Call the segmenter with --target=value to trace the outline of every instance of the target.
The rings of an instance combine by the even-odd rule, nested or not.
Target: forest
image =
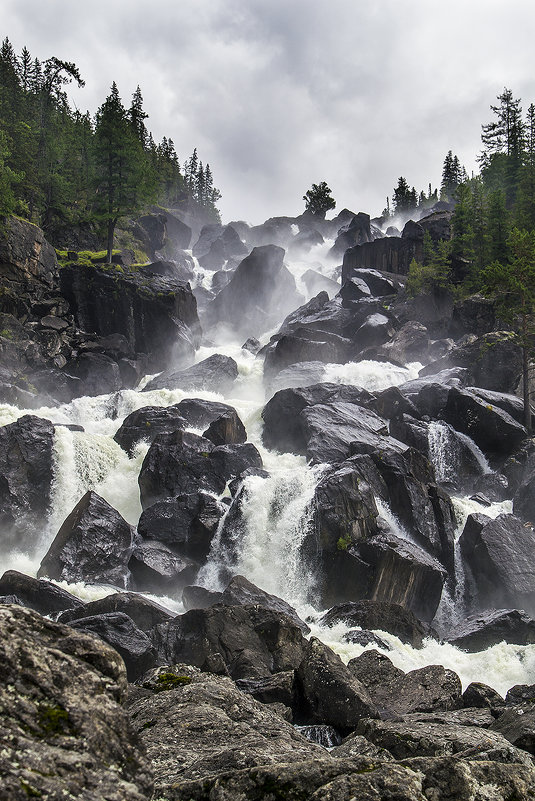
[[[32,56],[25,46],[18,56],[7,37],[0,46],[0,215],[15,214],[40,226],[51,241],[60,247],[65,232],[74,227],[92,226],[101,232],[103,241],[112,240],[115,226],[122,216],[135,214],[151,203],[157,202],[167,206],[194,201],[217,223],[219,216],[216,205],[221,196],[214,186],[210,165],[202,163],[195,149],[181,166],[172,137],[165,137],[157,144],[147,127],[148,113],[144,110],[142,93],[138,85],[128,107],[124,105],[115,83],[94,117],[70,106],[65,87],[72,82],[83,88],[85,82],[75,64],[51,57],[42,62]]]

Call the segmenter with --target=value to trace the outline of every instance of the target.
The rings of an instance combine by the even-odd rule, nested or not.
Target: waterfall
[[[489,463],[482,451],[469,436],[455,430],[447,423],[440,421],[432,421],[428,427],[428,441],[430,458],[434,466],[436,478],[439,483],[446,483],[455,484],[461,471],[462,461],[461,444],[470,452],[474,465],[479,471],[481,475],[492,472]]]

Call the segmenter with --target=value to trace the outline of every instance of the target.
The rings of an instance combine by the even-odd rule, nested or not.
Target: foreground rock
[[[167,798],[175,797],[176,785],[188,780],[201,779],[254,766],[276,764],[320,756],[325,752],[321,747],[311,744],[280,716],[245,693],[240,692],[230,679],[207,674],[186,665],[181,664],[157,669],[144,678],[142,687],[132,688],[127,705],[134,725],[144,742],[156,776],[158,793]]]
[[[49,799],[82,798],[91,801],[140,801],[151,798],[152,784],[151,769],[131,727],[127,714],[119,705],[124,699],[127,687],[124,664],[116,651],[92,636],[44,619],[34,611],[14,606],[0,606],[0,631],[2,671],[0,677],[0,769],[2,776],[0,798],[4,801],[27,801],[28,797]]]
[[[80,599],[63,589],[44,579],[37,579],[15,571],[11,570],[5,572],[0,579],[0,596],[15,596],[20,604],[36,611],[44,615],[55,615],[65,610],[75,610],[83,608],[84,604]]]

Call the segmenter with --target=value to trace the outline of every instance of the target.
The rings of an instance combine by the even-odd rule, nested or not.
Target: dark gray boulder
[[[472,682],[467,687],[462,696],[463,702],[465,708],[489,708],[495,718],[502,712],[505,705],[505,701],[497,691],[485,684],[478,682]]]
[[[143,441],[152,442],[157,435],[161,433],[171,434],[178,429],[183,429],[187,427],[187,422],[180,414],[176,405],[168,407],[147,406],[133,412],[126,417],[114,436],[114,440],[131,456],[134,451],[136,445]]]
[[[184,494],[196,494],[200,489],[218,494],[222,493],[228,481],[250,467],[262,468],[262,460],[256,448],[250,443],[231,445],[215,446],[208,440],[193,434],[178,431],[172,435],[160,434],[153,442],[144,460],[139,477],[141,500],[144,509],[159,500]]]
[[[199,564],[186,556],[178,554],[164,543],[154,540],[142,540],[135,543],[128,565],[131,576],[132,588],[140,592],[163,593],[170,596],[180,598],[183,588],[194,581],[199,568]]]
[[[348,733],[354,729],[361,718],[377,717],[377,711],[366,689],[344,664],[338,655],[316,638],[311,638],[306,647],[302,661],[296,672],[299,690],[302,697],[302,715],[311,722],[318,722],[332,726],[341,733]]]
[[[517,748],[522,749],[535,757],[535,706],[532,699],[531,700],[517,705],[505,711],[495,722],[492,727],[492,731],[501,735]]]
[[[122,388],[122,379],[118,363],[108,355],[97,353],[83,353],[65,364],[65,372],[77,379],[76,390],[79,395],[90,396],[97,396],[116,392]]]
[[[237,364],[233,358],[219,354],[215,354],[190,367],[179,370],[170,369],[162,373],[152,380],[145,386],[143,391],[148,391],[160,389],[180,389],[190,392],[201,390],[207,390],[215,392],[226,393],[232,386],[238,375]]]
[[[306,623],[299,617],[295,609],[282,599],[261,589],[241,575],[236,575],[231,580],[223,592],[218,602],[228,606],[243,605],[257,605],[288,616],[306,635],[310,630]]]
[[[88,491],[65,520],[42,561],[38,573],[38,577],[48,576],[53,579],[71,582],[83,581],[87,583],[107,583],[120,587],[127,588],[130,580],[128,565],[133,543],[132,529],[122,516],[102,498],[92,491]]]
[[[184,588],[182,596],[182,601],[186,611],[193,609],[204,609],[219,603],[223,593],[209,590],[201,586],[192,585]]]
[[[535,546],[535,533],[531,526],[527,526],[518,518],[513,515],[501,514],[494,520],[481,520],[479,525],[475,526],[468,519],[459,541],[462,555],[470,571],[469,588],[472,609],[476,611],[497,608],[524,609],[528,615],[535,616],[535,569],[533,561],[533,553]]]
[[[438,665],[432,665],[405,673],[394,667],[388,657],[375,651],[365,651],[360,657],[350,660],[348,667],[352,674],[362,682],[376,706],[388,716],[406,715],[418,712],[430,712],[455,710],[463,707],[461,682],[457,674]]]
[[[76,608],[67,609],[58,616],[58,622],[69,624],[70,620],[79,620],[84,617],[119,612],[127,614],[141,631],[148,632],[156,625],[173,618],[175,613],[136,593],[130,592],[113,593],[103,598],[84,604],[80,602]]]
[[[204,429],[220,416],[231,413],[235,411],[233,407],[224,403],[196,398],[185,398],[174,406],[180,415],[187,421],[188,427],[201,429]]]
[[[447,641],[456,646],[469,652],[475,652],[485,650],[493,645],[502,642],[524,645],[535,643],[535,620],[524,612],[516,609],[509,610],[493,609],[469,616],[451,632],[446,637]]]
[[[226,606],[219,604],[209,608],[191,610],[169,622],[157,626],[153,631],[152,637],[161,663],[173,664],[182,661],[210,672],[229,675],[233,678],[261,678],[273,673],[295,669],[301,663],[307,642],[298,626],[284,614],[257,605]]]
[[[281,315],[295,308],[302,302],[302,298],[297,292],[294,279],[283,263],[284,250],[273,244],[257,247],[240,263],[228,285],[222,289],[207,309],[208,325],[223,323],[231,328],[240,336],[257,336],[272,327]]]
[[[328,610],[321,618],[319,624],[331,627],[339,622],[343,622],[350,626],[358,626],[363,629],[368,629],[386,631],[398,637],[401,641],[409,644],[415,648],[421,648],[425,637],[431,636],[430,630],[419,621],[411,611],[404,608],[399,605],[371,600],[361,600],[337,605]]]
[[[3,532],[3,548],[11,548],[16,544],[19,548],[33,545],[36,537],[36,528],[45,519],[51,499],[51,490],[53,478],[53,460],[54,426],[47,420],[29,415],[25,415],[13,423],[0,427],[0,446],[3,457],[0,469],[0,522]]]
[[[154,665],[155,661],[155,652],[148,636],[136,626],[133,620],[126,614],[122,612],[109,612],[72,620],[68,623],[70,627],[94,634],[112,646],[122,657],[126,666],[128,681],[134,681]]]
[[[236,411],[234,410],[223,415],[212,421],[207,429],[203,433],[203,437],[211,441],[215,445],[240,444],[246,442],[247,438],[247,433],[243,424]]]
[[[221,518],[227,507],[212,495],[201,490],[196,493],[183,494],[158,501],[151,505],[142,512],[138,524],[138,535],[144,540],[154,540],[171,546],[176,553],[201,562],[206,558]]]
[[[65,610],[71,610],[75,611],[85,607],[81,599],[45,579],[37,579],[13,570],[9,570],[4,573],[0,579],[0,595],[4,596],[15,595],[22,605],[30,608],[44,615],[54,615]]]

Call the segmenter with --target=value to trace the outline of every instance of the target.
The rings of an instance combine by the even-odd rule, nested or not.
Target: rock
[[[532,699],[531,700],[505,710],[495,722],[492,727],[493,732],[501,735],[505,738],[517,748],[526,751],[533,756],[535,756],[535,706]]]
[[[304,409],[301,415],[302,427],[306,444],[306,458],[313,463],[333,463],[343,461],[355,452],[352,447],[355,442],[371,450],[382,450],[388,431],[385,421],[369,410],[350,403],[332,402],[328,404],[318,404]]]
[[[305,329],[297,329],[295,333],[290,333],[282,335],[271,349],[267,352],[264,364],[264,374],[270,381],[281,371],[294,364],[302,362],[319,361],[326,363],[343,363],[347,360],[350,344],[349,340],[332,333],[322,332],[310,332]]]
[[[282,315],[299,306],[301,299],[296,290],[294,278],[283,264],[284,250],[274,245],[264,245],[255,248],[238,266],[229,284],[222,289],[207,309],[207,318],[210,325],[221,322],[233,329],[238,336],[257,336],[271,328]]]
[[[242,575],[235,575],[221,595],[219,603],[230,606],[243,605],[257,605],[288,616],[305,634],[310,631],[309,626],[300,619],[295,609],[282,599],[274,595],[268,593],[256,586]]]
[[[112,595],[83,604],[81,601],[75,609],[68,609],[59,615],[58,622],[67,624],[72,620],[78,620],[82,618],[115,612],[120,612],[129,616],[140,630],[147,633],[156,625],[173,618],[175,613],[144,597],[132,592],[113,593]]]
[[[210,270],[217,270],[222,268],[229,259],[236,257],[244,258],[249,252],[249,247],[242,242],[237,232],[231,225],[226,225],[218,234],[215,238],[208,236],[204,236],[204,231],[208,228],[215,228],[215,226],[205,226],[201,232],[201,235],[193,250],[193,254],[197,256],[200,264],[204,268]],[[211,240],[208,249],[206,249],[210,238]]]
[[[234,411],[225,414],[211,422],[207,430],[203,433],[203,437],[211,441],[214,445],[239,444],[246,442],[247,438],[247,433],[244,426],[237,413]]]
[[[221,592],[212,591],[200,586],[192,585],[184,588],[182,598],[183,604],[186,611],[193,609],[204,609],[219,603],[222,595]]]
[[[187,423],[175,405],[168,407],[146,406],[131,413],[126,417],[114,436],[114,440],[132,457],[136,446],[143,441],[151,443],[158,434],[163,433],[170,434],[179,429],[187,428]]]
[[[532,702],[535,698],[535,685],[515,685],[507,691],[505,702],[508,705],[516,705],[525,702]]]
[[[515,514],[523,519],[528,521],[535,526],[535,471],[526,476],[515,493],[514,495],[513,510]]]
[[[262,460],[257,450],[251,443],[232,445],[215,446],[208,440],[193,434],[178,431],[172,435],[161,434],[155,438],[144,460],[139,477],[141,500],[144,509],[159,500],[184,494],[195,494],[201,489],[218,495],[222,493],[228,481],[250,467],[262,468]]]
[[[295,669],[302,660],[306,642],[299,627],[285,615],[259,606],[218,606],[191,610],[169,622],[156,627],[153,632],[153,639],[160,663],[172,664],[181,661],[197,666],[206,671],[222,674],[228,674],[233,678],[262,678],[272,673]]]
[[[3,549],[14,547],[30,547],[35,543],[37,526],[45,519],[51,499],[51,490],[53,478],[53,460],[54,426],[47,420],[29,415],[25,415],[13,423],[0,427],[0,448],[4,455],[0,469],[0,525],[3,531],[2,544]]]
[[[491,687],[482,683],[476,682],[471,682],[462,695],[464,706],[468,708],[486,708],[490,709],[494,716],[501,714],[505,703],[501,695]]]
[[[43,579],[37,579],[10,569],[4,573],[0,579],[0,595],[6,596],[11,595],[16,596],[21,604],[44,615],[53,615],[64,610],[71,610],[75,612],[84,607],[84,603],[77,597],[52,583]]]
[[[158,668],[142,680],[146,688],[132,688],[128,705],[130,716],[144,743],[155,772],[157,796],[169,798],[193,798],[185,787],[188,781],[199,779],[204,782],[220,774],[235,775],[247,767],[275,765],[326,754],[323,748],[310,743],[278,715],[237,688],[230,679],[202,673],[186,665],[181,664],[168,667]]]
[[[202,227],[197,241],[193,244],[192,251],[193,256],[198,258],[207,254],[210,250],[212,243],[220,237],[223,231],[223,226],[219,224],[207,224]]]
[[[143,391],[149,391],[161,389],[181,389],[188,392],[207,390],[224,394],[229,391],[238,375],[237,364],[233,358],[219,354],[215,354],[188,368],[176,371],[172,369],[165,371],[152,380],[144,387]]]
[[[0,769],[2,776],[1,797],[15,801],[30,797],[49,798],[71,797],[97,801],[107,797],[111,801],[148,801],[152,794],[152,771],[124,710],[120,705],[126,694],[127,684],[124,664],[117,652],[93,636],[43,618],[33,610],[10,606],[0,608],[0,631],[2,670],[0,681],[1,741]]]
[[[254,337],[249,337],[242,346],[242,349],[248,351],[254,355],[256,355],[261,348],[261,344],[259,340]]]
[[[236,410],[231,406],[224,403],[195,398],[186,398],[174,406],[180,414],[187,421],[188,427],[202,429],[208,426],[219,417],[226,414],[232,414]]]
[[[455,755],[462,759],[465,754],[467,759],[477,757],[477,761],[493,761],[507,763],[521,762],[532,769],[532,762],[517,748],[513,748],[504,736],[488,729],[482,730],[478,727],[427,722],[399,722],[379,720],[361,720],[357,727],[357,733],[363,735],[377,746],[385,748],[397,759],[408,759],[418,756],[423,757]]]
[[[84,396],[95,396],[113,393],[122,388],[121,374],[117,362],[104,354],[94,353],[83,353],[74,360],[67,362],[65,370],[68,374],[78,379],[76,386],[77,393]]]
[[[331,756],[337,759],[352,759],[364,757],[368,759],[380,762],[393,762],[393,757],[386,749],[375,746],[368,740],[360,735],[352,733],[345,738],[341,744],[330,750]]]
[[[286,707],[292,709],[296,704],[295,674],[294,671],[284,671],[259,679],[240,679],[236,680],[236,686],[243,692],[247,693],[261,703],[266,704],[281,703]]]
[[[417,712],[449,711],[462,708],[462,687],[459,677],[452,671],[437,665],[432,665],[405,673],[394,667],[386,656],[375,651],[365,651],[361,656],[353,659],[348,664],[348,669],[366,688],[376,706],[386,712],[387,716],[403,716]]]
[[[293,364],[277,373],[275,376],[270,377],[269,384],[269,391],[275,393],[281,390],[289,388],[298,388],[307,387],[322,382],[325,375],[325,363],[318,361],[311,361],[309,362],[300,362]]]
[[[482,388],[503,393],[513,393],[518,386],[522,370],[521,351],[520,347],[511,340],[510,332],[488,332],[479,337],[471,337],[469,341],[453,349],[444,357],[428,365],[421,371],[421,375],[429,375],[449,367],[456,366],[467,368],[469,372],[469,384]]]
[[[495,520],[481,521],[482,527],[470,526],[468,520],[459,541],[462,555],[470,571],[469,591],[472,597],[471,604],[474,611],[496,608],[524,609],[528,615],[535,616],[535,570],[532,557],[535,544],[535,534],[533,528],[512,515],[501,514]]]
[[[184,494],[158,501],[142,511],[138,525],[138,534],[145,540],[156,540],[172,547],[177,553],[200,562],[206,558],[221,518],[227,508],[223,503],[207,492],[199,491],[198,493]]]
[[[371,631],[356,629],[352,629],[342,635],[341,639],[345,642],[358,645],[365,647],[371,645],[375,648],[379,648],[385,651],[391,651],[392,647],[385,641]]]
[[[309,296],[315,296],[320,292],[327,292],[328,296],[331,298],[339,292],[340,288],[340,284],[334,280],[313,269],[307,269],[301,277],[301,281],[305,284]]]
[[[153,257],[155,253],[164,247],[166,235],[166,218],[161,214],[158,213],[154,214],[146,214],[141,216],[136,220],[135,227],[135,233],[142,241],[148,253]]]
[[[43,559],[38,572],[38,577],[48,576],[53,579],[71,582],[82,581],[86,583],[107,583],[126,588],[129,582],[129,572],[127,566],[132,547],[132,531],[130,526],[119,513],[102,498],[92,491],[88,491],[65,520]]]
[[[442,418],[457,430],[471,437],[484,453],[493,456],[499,456],[503,458],[509,455],[520,446],[527,436],[526,429],[506,412],[501,409],[486,402],[474,393],[466,390],[453,387],[448,391],[447,400],[442,413]]]
[[[359,719],[363,717],[375,717],[377,713],[371,698],[362,684],[356,679],[338,656],[316,638],[311,638],[306,647],[301,664],[297,669],[296,674],[299,684],[299,690],[303,699],[303,714],[306,720],[334,726],[338,731],[347,733],[354,729]]]
[[[414,648],[421,648],[425,637],[431,636],[429,629],[420,622],[412,612],[396,604],[383,603],[371,600],[363,600],[336,605],[327,611],[319,620],[319,624],[331,627],[342,621],[349,626],[358,626],[362,628],[389,632],[397,637],[403,642],[410,644]]]
[[[199,569],[199,564],[188,557],[175,553],[170,547],[161,542],[153,540],[136,541],[128,565],[131,575],[133,588],[140,592],[162,593],[179,598],[184,587],[194,581]]]
[[[122,657],[126,666],[128,681],[134,681],[155,664],[155,652],[149,637],[135,625],[132,619],[126,614],[122,612],[109,612],[75,619],[70,621],[69,626],[76,629],[92,633],[112,646]]]
[[[330,257],[337,258],[342,256],[347,249],[355,246],[359,246],[364,243],[371,242],[373,239],[370,227],[370,217],[367,213],[360,212],[352,217],[348,224],[340,228],[339,232],[334,244],[329,253]]]
[[[451,632],[447,635],[447,641],[459,648],[469,652],[476,652],[485,650],[493,645],[502,642],[524,645],[535,643],[535,620],[525,613],[516,609],[511,610],[493,609],[468,617]]]
[[[84,266],[80,263],[64,266],[60,272],[62,293],[69,302],[78,328],[104,336],[114,333],[124,334],[135,353],[148,353],[154,369],[163,369],[178,361],[191,361],[200,339],[200,328],[195,299],[188,284],[169,277],[154,276],[149,282],[146,277],[134,270],[121,270],[105,265]]]
[[[393,362],[404,364],[425,359],[429,346],[429,334],[426,326],[419,322],[415,321],[408,321],[397,331],[393,335],[389,341],[385,341],[381,346],[379,350],[380,355]]]

